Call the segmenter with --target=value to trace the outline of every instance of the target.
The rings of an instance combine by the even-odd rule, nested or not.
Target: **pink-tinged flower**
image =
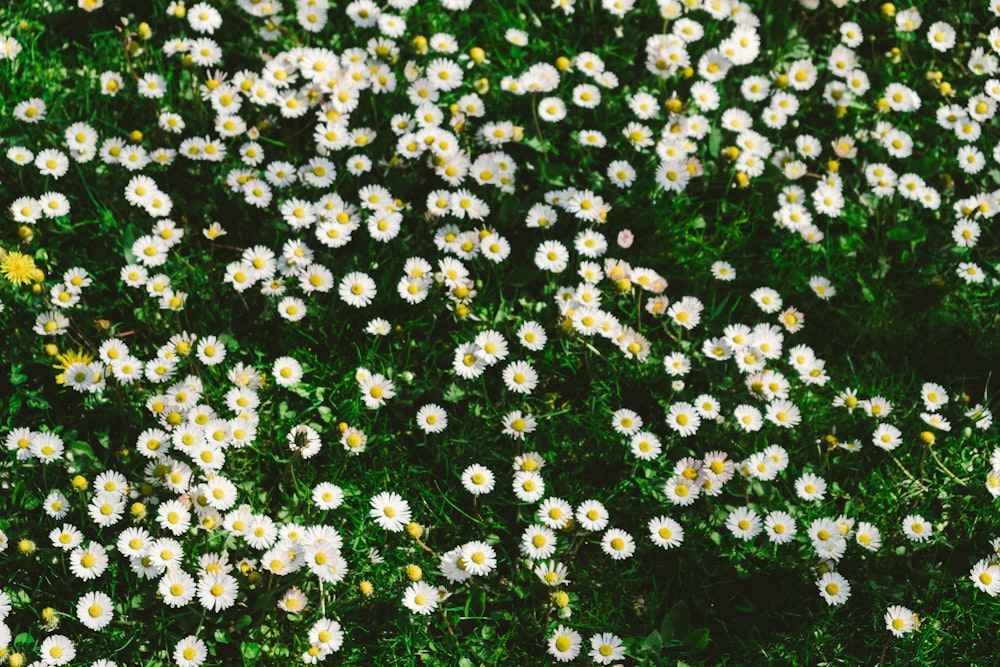
[[[634,241],[634,233],[628,229],[623,229],[618,233],[617,242],[620,248],[626,249],[631,247]]]

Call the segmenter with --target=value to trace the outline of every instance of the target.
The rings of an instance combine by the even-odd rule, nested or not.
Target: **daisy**
[[[556,273],[560,273],[565,270],[569,260],[569,253],[565,246],[557,241],[546,241],[539,245],[534,256],[535,265],[541,270]]]
[[[442,431],[447,427],[448,423],[447,415],[443,408],[436,404],[426,404],[420,408],[416,416],[417,426],[426,433],[438,433]]]
[[[611,633],[603,633],[592,636],[590,641],[591,645],[591,650],[589,656],[595,663],[605,665],[610,664],[615,661],[624,659],[625,655],[625,648],[621,638]]]
[[[291,357],[279,357],[274,363],[272,371],[275,383],[283,387],[291,387],[296,385],[303,377],[303,370],[301,365],[298,361]]]
[[[902,439],[901,437],[902,433],[899,429],[889,424],[880,424],[875,430],[872,437],[872,441],[875,446],[887,451],[891,451],[897,448],[901,443]]]
[[[311,643],[319,645],[331,651],[337,651],[341,648],[344,638],[344,634],[339,623],[335,620],[320,618],[312,627],[309,632],[308,636]]]
[[[193,635],[188,635],[177,643],[174,649],[173,656],[174,660],[178,667],[199,667],[206,661],[208,654],[208,649],[206,643]]]
[[[517,332],[517,336],[520,343],[526,348],[532,351],[539,351],[543,349],[547,341],[547,335],[541,325],[533,321],[525,321],[519,328]]]
[[[581,651],[582,638],[576,630],[559,625],[554,632],[548,639],[548,653],[554,657],[558,662],[568,662],[573,660],[578,656]]]
[[[516,393],[525,394],[529,394],[538,385],[538,376],[531,364],[525,361],[515,361],[510,364],[504,369],[503,374],[504,383],[509,390]]]
[[[676,432],[683,437],[688,437],[695,434],[700,426],[701,418],[696,410],[692,405],[682,402],[671,404],[671,406],[666,417],[667,424]]]
[[[328,482],[321,482],[314,487],[311,498],[319,509],[328,510],[333,510],[340,506],[344,500],[344,493],[340,487]]]
[[[516,410],[504,416],[503,423],[503,434],[508,436],[516,440],[523,440],[525,435],[534,431],[537,425],[535,418],[529,414],[523,414],[520,410]]]
[[[595,532],[603,530],[607,526],[609,519],[609,513],[602,503],[596,500],[586,500],[577,507],[574,517],[584,530]]]
[[[464,470],[461,477],[462,482],[467,491],[476,496],[491,492],[495,484],[495,475],[487,468],[478,464],[473,464]]]
[[[230,607],[235,603],[238,591],[238,581],[231,575],[222,572],[215,574],[209,574],[202,577],[197,583],[197,594],[199,601],[204,608],[210,611],[221,611]]]
[[[523,502],[530,503],[536,502],[544,496],[545,488],[544,482],[540,474],[534,471],[521,470],[515,474],[512,485],[514,493],[519,500]]]
[[[542,503],[537,512],[538,519],[548,527],[552,529],[557,530],[565,528],[573,516],[573,511],[571,505],[567,502],[559,498],[548,498]]]
[[[739,507],[732,511],[728,516],[725,523],[734,536],[742,540],[751,540],[761,532],[762,528],[762,523],[760,518],[753,510],[748,507]]]
[[[616,411],[612,416],[612,425],[615,431],[623,435],[632,436],[639,432],[643,425],[643,420],[638,414],[631,410],[623,408]]]
[[[781,308],[782,302],[780,295],[775,290],[765,287],[761,287],[751,293],[751,297],[762,311],[769,314],[777,312]]]
[[[55,666],[64,665],[72,661],[76,654],[75,646],[69,638],[63,635],[50,635],[43,641],[39,650],[42,662],[41,664]]]
[[[534,560],[547,558],[551,556],[555,553],[557,542],[556,533],[551,529],[545,526],[533,525],[525,529],[521,539],[520,548],[521,553],[526,557]]]
[[[384,529],[391,532],[401,532],[411,520],[411,512],[408,502],[404,500],[397,494],[389,492],[384,492],[373,497],[370,502],[371,508],[369,515]]]
[[[867,550],[872,551],[877,551],[881,546],[882,542],[879,530],[871,524],[864,522],[860,522],[855,537],[855,541],[861,546]]]
[[[905,535],[913,542],[924,542],[932,538],[933,532],[933,526],[925,520],[919,515],[910,515],[905,517],[902,523],[902,529]]]
[[[884,617],[886,627],[895,637],[900,637],[916,629],[916,615],[910,610],[905,607],[894,605],[888,607]]]
[[[466,571],[475,576],[481,576],[489,574],[497,565],[496,553],[494,549],[486,543],[479,541],[473,541],[462,546],[459,557],[460,562],[464,561]]]
[[[387,379],[380,374],[376,373],[369,376],[359,383],[359,387],[362,399],[368,409],[376,409],[385,405],[386,401],[395,397],[395,388],[393,382]]]
[[[69,524],[63,524],[62,528],[55,528],[49,534],[50,539],[54,547],[67,551],[75,548],[83,542],[83,535],[76,527]]]
[[[84,594],[79,600],[76,607],[77,619],[90,630],[99,631],[109,624],[113,618],[113,601],[104,593],[97,591]]]
[[[733,267],[728,262],[722,261],[717,261],[711,266],[711,271],[714,278],[721,281],[728,282],[734,280],[736,277],[736,273]]]
[[[418,581],[410,584],[405,591],[402,602],[405,607],[415,614],[428,615],[434,611],[437,607],[439,598],[437,589],[422,581]]]
[[[700,490],[700,486],[693,480],[690,480],[681,475],[675,475],[669,479],[663,489],[663,492],[672,504],[680,506],[687,506],[692,504],[696,500]]]
[[[796,480],[795,484],[796,494],[803,500],[809,501],[813,500],[823,501],[827,487],[826,482],[820,477],[811,473],[805,473]]]
[[[737,424],[741,429],[747,432],[756,432],[763,426],[763,418],[759,410],[753,406],[744,404],[736,407],[733,414]]]
[[[787,428],[793,428],[801,422],[801,413],[797,406],[785,399],[775,398],[767,405],[766,412],[766,418],[770,421],[780,426]]]
[[[816,583],[824,600],[831,606],[835,606],[843,604],[850,597],[851,591],[851,587],[847,579],[835,571],[825,573]]]
[[[641,431],[632,436],[630,447],[632,453],[637,459],[644,460],[654,460],[662,451],[662,447],[660,441],[653,433],[649,432]]]
[[[654,544],[665,549],[669,549],[680,545],[684,539],[684,531],[680,524],[668,517],[664,516],[652,518],[647,525],[650,532],[650,538]]]
[[[950,422],[939,414],[929,413],[920,413],[921,419],[928,425],[936,429],[947,432],[951,430],[951,426]]]
[[[859,404],[868,416],[878,419],[882,419],[888,416],[892,411],[893,407],[891,402],[881,396],[876,396],[861,402]]]
[[[73,574],[83,580],[95,579],[101,576],[108,566],[108,558],[105,550],[100,544],[92,543],[86,547],[78,546],[70,553],[70,568]]]
[[[539,564],[535,567],[533,571],[546,586],[552,587],[559,586],[570,583],[566,566],[561,563],[550,560]]]
[[[359,272],[351,272],[344,277],[341,281],[338,288],[338,293],[341,299],[349,305],[358,308],[365,307],[371,304],[376,295],[376,285],[373,279],[366,274]]]
[[[690,360],[682,353],[678,352],[674,352],[664,358],[664,367],[668,375],[675,377],[684,376],[690,371],[691,365]]]
[[[783,544],[793,541],[797,533],[797,527],[794,518],[784,512],[776,511],[768,514],[764,522],[764,529],[768,537],[769,541],[775,544]]]
[[[994,597],[1000,594],[1000,566],[993,562],[988,558],[979,561],[974,565],[970,573],[970,579],[978,589]]]

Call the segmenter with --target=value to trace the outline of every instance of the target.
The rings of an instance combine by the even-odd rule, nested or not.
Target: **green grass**
[[[577,0],[572,16],[546,3],[478,1],[462,12],[429,1],[408,9],[396,59],[363,56],[397,75],[394,93],[362,91],[345,124],[378,133],[370,144],[329,153],[338,173],[329,187],[274,187],[270,205],[255,208],[225,182],[238,169],[258,176],[279,159],[300,166],[317,155],[315,114],[330,92],[318,86],[308,114],[294,119],[245,99],[239,113],[266,154],[261,165],[242,165],[238,150],[249,136],[222,138],[228,154],[219,162],[176,160],[133,172],[95,157],[56,179],[2,157],[0,436],[21,428],[58,435],[66,452],[49,463],[0,451],[0,588],[12,599],[0,659],[14,667],[35,663],[46,638],[60,633],[74,642],[77,664],[174,665],[177,642],[191,635],[206,643],[208,665],[298,664],[320,617],[339,621],[345,641],[325,664],[474,666],[555,663],[546,651],[560,624],[579,633],[583,651],[571,664],[588,664],[591,636],[611,632],[623,642],[625,665],[993,664],[996,600],[974,586],[969,574],[1000,532],[987,482],[998,432],[964,415],[974,404],[995,405],[1000,244],[991,216],[969,214],[982,228],[977,244],[961,248],[951,236],[963,199],[992,196],[1000,177],[993,158],[997,119],[988,113],[977,141],[964,142],[936,122],[937,110],[950,102],[965,108],[991,77],[970,74],[969,57],[997,22],[986,6],[916,2],[923,27],[904,33],[878,5],[823,3],[813,11],[791,1],[744,8],[759,18],[760,54],[715,83],[719,107],[699,111],[692,87],[707,78],[698,60],[734,31],[734,23],[697,8],[685,12],[705,33],[686,47],[692,68],[659,78],[645,67],[647,37],[675,29],[653,3],[639,3],[619,21],[595,2]],[[221,63],[205,68],[162,52],[168,39],[205,37],[168,11],[167,3],[108,2],[92,13],[62,1],[0,9],[0,37],[14,37],[24,50],[0,63],[0,149],[66,150],[65,128],[84,121],[100,135],[152,150],[219,133],[205,86],[210,71],[260,76],[269,60],[315,48],[364,50],[379,28],[355,26],[341,3],[318,34],[305,31],[286,2],[277,42],[258,37],[264,22],[233,3],[219,3]],[[308,568],[277,576],[236,530],[192,528],[179,535],[183,570],[197,579],[200,555],[227,554],[239,589],[235,604],[216,613],[198,601],[171,609],[156,591],[161,574],[138,575],[114,545],[124,527],[145,526],[154,538],[171,536],[155,517],[158,505],[181,496],[135,444],[147,428],[174,430],[151,414],[146,402],[191,376],[204,387],[199,403],[230,419],[226,398],[237,363],[261,374],[252,443],[226,449],[221,475],[235,484],[238,503],[282,526],[328,525],[339,532],[348,569],[343,581],[322,583]],[[413,111],[405,71],[441,58],[457,62],[465,81],[437,99],[445,130],[471,161],[496,150],[517,167],[512,191],[442,178],[428,154],[403,159],[389,120]],[[613,560],[578,522],[557,531],[555,560],[567,565],[569,583],[546,588],[518,547],[541,502],[520,502],[511,489],[515,456],[539,452],[546,499],[599,500],[637,545],[631,558]],[[745,432],[732,416],[740,403],[766,410],[735,363],[709,360],[701,346],[734,324],[779,326],[784,351],[765,366],[785,376],[802,423]],[[560,309],[559,295],[582,284],[581,262],[613,260],[663,276],[670,305],[693,296],[705,306],[694,329],[645,309],[654,294],[607,271],[596,282],[601,311],[646,337],[650,355],[638,360],[604,337],[572,330],[582,304]],[[92,362],[105,341],[120,341],[140,360],[152,362],[174,335],[217,336],[228,354],[219,366],[172,347],[180,362],[169,382],[121,382],[109,369],[98,391],[73,391],[54,357],[79,352]],[[300,239],[333,275],[333,290],[309,293],[291,276],[285,288],[308,306],[303,320],[289,323],[258,286],[238,293],[223,277],[250,247],[281,248]],[[136,242],[160,220],[122,196],[137,174],[148,175],[169,198],[181,240],[149,275],[164,273],[188,301],[176,312],[119,278]],[[445,224],[481,238],[494,231],[510,243],[510,257],[494,263],[480,253],[460,260],[470,273],[466,298],[432,277],[426,300],[410,305],[396,293],[407,260],[457,257],[434,243]],[[679,460],[721,449],[737,464],[774,444],[785,448],[790,464],[772,480],[736,478],[687,507],[672,504],[663,491]],[[813,520],[843,517],[878,527],[883,545],[868,552],[851,539],[835,569],[851,582],[845,604],[829,606],[816,585],[822,564],[806,532]],[[573,106],[573,88],[592,80],[568,70],[552,92],[518,95],[501,90],[503,78],[592,51],[618,79],[593,110]],[[283,219],[280,206],[293,196],[313,203],[331,192],[358,209],[360,224],[345,247],[331,248]],[[707,132],[685,138],[696,175],[682,192],[668,192],[654,178],[661,159],[652,147],[636,151],[622,131],[634,119],[657,137],[683,135],[683,122],[699,114]],[[768,127],[764,108],[739,92],[746,76],[763,75],[774,85],[802,58],[818,66],[818,82],[808,91],[786,85],[801,106],[785,126]],[[837,110],[823,95],[833,77],[827,62],[845,20],[858,23],[865,36],[854,52],[872,87]],[[78,579],[48,534],[65,523],[108,548],[109,567],[96,581]],[[790,544],[738,540],[725,524],[732,509],[790,512],[799,534]],[[523,224],[530,207],[565,189],[589,190],[611,207],[602,223],[558,207],[557,222],[541,230]],[[62,336],[34,334],[36,318],[53,307],[50,291],[73,266],[91,276]],[[729,108],[743,109],[772,148],[761,175],[749,177],[730,149],[739,141],[721,122]],[[832,404],[846,388],[891,401],[902,444],[886,452],[871,443],[877,419]],[[896,194],[876,198],[864,172],[876,162],[921,178],[942,200],[935,210]],[[475,379],[462,379],[453,368],[456,349],[489,329],[504,336],[510,355]],[[372,238],[358,190],[379,184],[403,204],[401,232],[386,243]],[[87,513],[98,474],[118,470],[132,486],[121,521],[103,528]],[[440,556],[473,540],[493,547],[498,563],[491,573],[450,584]],[[822,240],[812,244],[774,223],[783,188],[797,184]],[[408,501],[420,537],[381,530],[369,514],[371,498],[388,490]],[[702,394],[721,403],[721,419],[705,418],[693,437],[680,437],[664,420],[671,406]],[[640,461],[610,422],[621,407],[636,411],[662,444],[662,454]],[[482,221],[426,214],[428,194],[465,188],[491,207]],[[411,613],[403,604],[409,564],[450,593],[429,616]],[[926,444],[921,389],[928,381],[942,385],[951,397],[941,412],[953,427]],[[12,203],[51,191],[66,195],[71,213],[21,224]],[[766,285],[805,318],[803,331],[788,332],[750,296]],[[113,621],[98,631],[77,616],[78,594],[105,591],[115,604]],[[397,394],[376,410],[365,406],[355,377],[360,367],[392,379]],[[378,294],[366,308],[350,307],[336,289],[351,270],[371,275]],[[806,345],[825,363],[826,385],[807,385],[788,359],[795,345]],[[652,543],[646,523],[657,515],[674,518],[686,533],[680,547],[664,550]],[[501,370],[515,359],[531,362],[539,383],[525,396],[505,386]],[[845,205],[835,217],[819,214],[811,192],[837,173]],[[880,110],[880,99],[891,82],[907,85],[922,99],[918,111]],[[570,252],[565,272],[539,270],[534,256],[542,241],[560,241]],[[913,156],[895,158],[875,137],[880,121],[911,135]],[[476,462],[495,473],[495,490],[476,498],[462,487],[462,471]],[[885,609],[898,603],[918,614],[920,627],[897,639],[885,627]],[[308,460],[290,449],[288,435],[298,424],[312,427],[324,443]],[[445,408],[449,423],[442,433],[424,433],[414,415],[430,402]],[[538,428],[519,440],[502,434],[504,417],[515,410],[534,416]],[[957,29],[957,45],[943,53],[928,46],[928,28],[941,19]],[[168,88],[162,100],[138,96],[132,71],[162,75]],[[285,355],[298,360],[305,375],[293,388],[275,382],[274,361]],[[487,111],[453,126],[451,105],[475,90]],[[557,124],[536,120],[538,102],[549,95],[565,101],[569,115]],[[310,498],[321,481],[343,488],[344,505],[323,511]],[[539,352],[521,346],[516,331],[528,320],[542,325],[549,340]],[[629,189],[614,188],[605,171],[617,159],[628,160],[639,176]],[[585,229],[605,235],[607,253],[589,260],[573,244]],[[501,120],[517,126],[518,140],[490,147],[480,129]],[[799,498],[794,482],[809,471],[829,485],[822,501]],[[636,119],[627,101],[642,90],[663,106],[655,119]],[[921,515],[934,529],[930,541],[915,543],[900,528],[909,515]],[[445,31],[459,43],[454,54],[420,51],[420,40]],[[44,122],[24,123],[13,110],[33,96],[48,105]],[[28,255],[44,273],[17,284],[11,253]],[[986,155],[983,171],[965,174],[956,156],[968,144]],[[304,591],[309,604],[301,614],[275,606],[291,586]],[[354,457],[340,442],[348,426],[368,435],[366,451]],[[125,88],[114,97],[101,94],[99,76],[108,69],[122,74]],[[65,493],[71,513],[56,520],[42,506],[52,491]],[[693,363],[684,378],[668,375],[662,359],[679,351]],[[179,112],[187,127],[176,135],[157,126],[160,111]],[[858,156],[837,159],[830,145],[844,135],[857,140]],[[812,276],[829,277],[838,294],[820,300],[808,285]],[[819,140],[820,156],[802,159],[795,140],[808,133]],[[582,148],[575,137],[583,129],[603,132],[606,148]],[[782,163],[801,157],[809,175],[793,182],[782,172]],[[359,152],[372,160],[372,171],[353,176],[346,159]],[[735,267],[735,281],[715,280],[710,267],[721,259]],[[974,261],[986,280],[968,285],[956,271]],[[376,316],[390,322],[386,337],[364,331]],[[197,463],[174,448],[160,464]],[[214,221],[228,232],[212,242],[201,233]],[[506,41],[508,27],[528,33],[526,46]],[[636,235],[631,248],[615,243],[623,228]],[[465,57],[477,45],[487,56],[479,65]],[[862,442],[860,453],[829,443]]]

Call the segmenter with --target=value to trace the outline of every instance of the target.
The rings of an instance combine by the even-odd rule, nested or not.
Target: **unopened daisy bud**
[[[950,83],[944,80],[939,87],[939,91],[942,96],[951,96],[954,92],[952,87]]]
[[[515,143],[518,143],[522,141],[524,137],[524,130],[522,126],[514,126],[512,133],[512,138]],[[487,92],[488,90],[488,81],[487,83]]]
[[[359,585],[359,589],[362,594],[367,597],[372,595],[374,591],[373,583],[367,580],[362,580]]]
[[[345,422],[340,422],[337,427],[339,432],[342,433],[346,432],[349,427],[347,423]]]
[[[483,94],[489,91],[490,86],[488,78],[482,77],[484,78],[477,79],[473,84],[474,88],[478,93]]]
[[[469,308],[464,304],[460,303],[456,304],[455,311],[456,316],[461,319],[465,319],[469,313]]]
[[[22,242],[30,242],[33,238],[34,233],[32,228],[26,225],[21,225],[18,229],[18,235]]]
[[[31,286],[31,289],[33,294],[37,295],[42,293],[42,288],[40,284],[36,283]]]
[[[737,186],[742,189],[748,188],[750,182],[750,178],[746,173],[741,171],[742,172],[737,172],[736,177]]]
[[[555,64],[558,70],[563,72],[568,71],[571,66],[571,62],[568,58],[564,56],[559,56],[556,60]]]
[[[418,539],[422,537],[424,532],[424,527],[420,524],[416,522],[410,522],[406,527],[407,535],[414,539]]]
[[[683,102],[678,98],[674,97],[666,100],[665,105],[666,109],[671,113],[678,113],[682,111],[683,107]]]
[[[564,591],[557,591],[553,596],[553,601],[556,606],[561,609],[566,607],[569,603],[569,598],[568,594]]]
[[[827,170],[833,173],[839,172],[840,165],[837,160],[829,160],[827,163]]]
[[[18,550],[21,554],[29,555],[33,553],[36,549],[36,545],[31,539],[24,538],[18,542],[17,546]]]
[[[10,667],[23,667],[26,662],[26,658],[24,654],[19,652],[11,654],[8,659],[8,663]]]
[[[926,444],[930,445],[934,443],[936,439],[935,433],[925,430],[920,433],[920,437],[922,441]]]
[[[146,515],[146,505],[141,502],[136,502],[131,505],[130,510],[131,514],[137,519],[143,519]]]
[[[405,569],[406,576],[412,581],[419,581],[422,577],[422,569],[418,566],[414,564],[409,564]]]
[[[730,146],[723,150],[723,154],[724,156],[731,161],[735,161],[740,155],[740,151],[738,147],[734,146]]]
[[[81,475],[77,475],[72,478],[71,483],[74,489],[81,491],[86,490],[88,486],[88,482],[86,478]]]
[[[152,35],[152,30],[150,26],[147,22],[141,22],[137,28],[138,33],[140,38],[144,40],[149,40]]]
[[[622,292],[630,292],[633,286],[631,281],[627,278],[623,278],[618,280],[616,284],[617,288]]]
[[[423,54],[427,53],[428,47],[428,42],[426,38],[422,35],[417,35],[411,42],[415,51],[419,54]]]
[[[894,4],[890,2],[886,2],[881,5],[880,11],[883,16],[887,18],[894,18],[896,13],[896,8]]]
[[[477,64],[481,63],[485,60],[486,56],[485,52],[482,48],[478,47],[473,47],[469,52],[470,59]]]
[[[139,130],[132,130],[129,135],[129,139],[134,142],[141,142],[143,138],[143,133]]]
[[[257,570],[250,572],[247,576],[248,582],[252,584],[259,584],[262,580],[261,574]]]
[[[59,349],[57,345],[50,343],[45,345],[45,353],[49,356],[55,356],[59,354]]]
[[[694,76],[695,71],[692,67],[688,66],[681,70],[681,73],[684,78],[688,79]]]
[[[779,88],[783,89],[787,87],[789,82],[788,76],[785,74],[780,74],[775,80],[775,85]]]
[[[890,107],[889,103],[887,99],[883,97],[878,100],[877,104],[877,108],[878,112],[883,113],[887,113],[890,111]]]

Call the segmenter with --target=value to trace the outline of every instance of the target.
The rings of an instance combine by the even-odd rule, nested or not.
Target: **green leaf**
[[[709,153],[712,157],[717,158],[719,157],[723,136],[721,130],[714,127],[709,136],[708,147]]]
[[[243,657],[245,664],[256,664],[256,660],[260,657],[262,648],[260,644],[252,642],[242,642],[240,648],[242,657]]]
[[[926,229],[921,225],[916,223],[905,225],[899,225],[891,229],[886,232],[886,238],[893,241],[911,241],[922,240],[926,238]]]
[[[685,636],[683,643],[686,650],[694,652],[701,651],[708,647],[709,641],[709,628],[698,628],[693,630]]]
[[[465,616],[469,618],[478,618],[484,616],[486,605],[486,594],[485,590],[480,589],[471,593],[466,603],[465,610]]]
[[[465,397],[465,392],[455,383],[451,383],[447,388],[443,396],[443,400],[454,403],[460,402]]]
[[[20,364],[12,364],[11,368],[10,381],[12,385],[16,386],[24,383],[27,379],[27,375],[20,371],[24,367]]]
[[[646,637],[641,646],[641,650],[655,653],[659,653],[663,645],[663,641],[659,632],[655,630]]]

